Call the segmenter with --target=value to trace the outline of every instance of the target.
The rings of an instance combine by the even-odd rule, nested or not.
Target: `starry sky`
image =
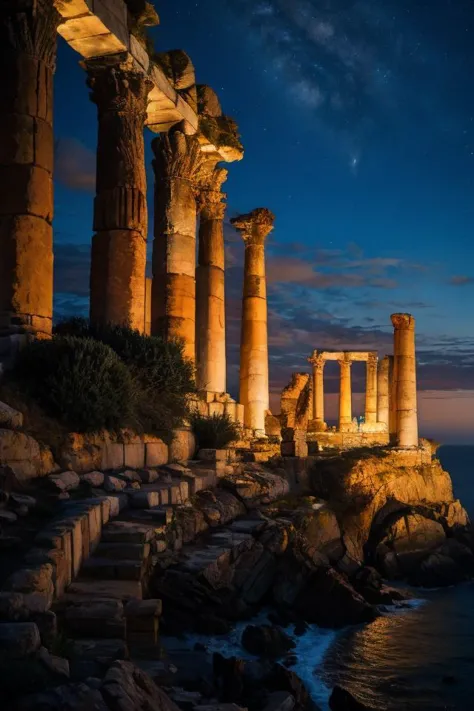
[[[278,412],[278,395],[295,370],[307,370],[306,356],[314,349],[378,349],[382,355],[392,352],[391,312],[410,311],[417,319],[419,399],[421,433],[448,442],[474,442],[474,92],[471,85],[474,66],[474,14],[471,0],[177,0],[156,1],[162,24],[151,31],[157,50],[185,49],[194,62],[198,82],[211,85],[220,97],[225,112],[237,120],[245,149],[244,161],[228,166],[228,218],[262,205],[276,214],[276,226],[267,244],[271,400],[274,411]],[[78,56],[60,39],[55,94],[56,172],[55,261],[55,318],[87,313],[89,259],[95,174],[96,108],[90,101]],[[239,331],[243,245],[237,234],[226,224],[229,390],[237,396]],[[327,408],[329,420],[335,416],[337,403],[337,365],[326,370]],[[353,367],[355,414],[363,407],[364,372],[359,363]],[[152,223],[153,173],[151,167],[151,132],[146,132],[150,217]]]

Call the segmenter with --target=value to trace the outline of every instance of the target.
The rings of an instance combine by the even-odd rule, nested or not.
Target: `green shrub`
[[[223,415],[215,414],[207,417],[196,413],[191,416],[191,424],[198,443],[199,448],[210,449],[222,449],[226,447],[231,443],[240,439],[240,429],[238,425],[232,421],[228,415]]]
[[[135,424],[135,409],[136,395],[133,379],[129,370],[111,348],[90,338],[81,338],[73,336],[57,336],[51,340],[34,341],[20,352],[15,366],[9,377],[27,396],[33,398],[47,414],[57,419],[74,431],[91,432],[103,429],[113,430]]]
[[[135,388],[135,428],[151,434],[179,427],[188,415],[187,400],[188,395],[195,391],[193,363],[184,356],[184,346],[179,340],[168,341],[160,337],[150,337],[128,327],[111,325],[99,328],[92,326],[84,319],[75,318],[57,325],[55,330],[56,334],[65,334],[77,336],[82,338],[89,337],[101,342],[110,347],[120,358],[129,369]]]

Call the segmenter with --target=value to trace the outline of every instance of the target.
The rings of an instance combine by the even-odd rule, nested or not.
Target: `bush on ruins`
[[[9,375],[9,381],[15,384],[21,392],[38,403],[49,416],[56,418],[73,430],[83,432],[103,429],[116,429],[132,422],[134,417],[135,387],[130,371],[110,347],[91,339],[68,336],[60,336],[51,340],[35,341],[21,350],[14,368]]]
[[[10,383],[41,406],[45,412],[74,430],[82,432],[104,429],[113,430],[128,427],[151,434],[179,427],[188,413],[186,396],[195,390],[193,364],[183,356],[183,345],[177,341],[168,342],[159,337],[149,337],[124,326],[91,327],[85,319],[76,318],[57,325],[52,341],[34,342],[22,350],[15,367],[9,377]]]
[[[240,439],[240,432],[238,424],[232,421],[228,415],[214,414],[210,416],[203,416],[198,413],[194,413],[191,417],[191,423],[200,449],[224,449],[231,443]]]

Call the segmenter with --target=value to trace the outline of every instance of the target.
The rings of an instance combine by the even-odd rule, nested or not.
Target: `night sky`
[[[382,356],[392,351],[390,313],[409,310],[417,318],[421,432],[449,442],[474,442],[474,88],[474,7],[469,0],[164,0],[156,4],[162,24],[151,32],[158,50],[185,49],[194,61],[198,83],[210,84],[219,95],[225,112],[237,119],[245,148],[245,160],[229,166],[228,217],[261,205],[276,213],[276,227],[267,244],[269,294],[270,378],[274,411],[278,411],[278,394],[295,370],[307,370],[306,356],[314,349],[378,349]],[[80,58],[60,39],[55,91],[56,175],[55,255],[56,261],[55,317],[87,313],[89,258],[95,176],[96,108],[89,100]],[[236,394],[243,242],[227,225],[227,295],[230,391]],[[329,365],[326,372],[328,419],[335,415],[338,366]],[[151,226],[153,185],[150,143],[153,135],[146,131]],[[363,368],[353,366],[354,390],[363,391]],[[363,396],[354,396],[354,410],[359,412]]]

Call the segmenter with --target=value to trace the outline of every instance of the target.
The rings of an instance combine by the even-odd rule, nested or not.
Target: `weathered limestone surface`
[[[26,0],[22,4],[2,2],[0,9],[0,64],[3,80],[0,108],[0,181],[2,188],[0,197],[0,334],[29,332],[40,337],[49,337],[52,329],[53,254],[52,249],[53,193],[53,78],[56,60],[57,28],[60,18],[51,0]]]
[[[330,503],[337,502],[338,519],[348,555],[355,561],[364,560],[364,546],[378,526],[383,528],[385,519],[389,520],[395,511],[418,506],[424,509],[424,516],[429,510],[433,519],[440,506],[454,503],[452,484],[449,474],[444,471],[437,460],[429,461],[431,456],[429,451],[425,457],[422,450],[407,451],[384,449],[369,457],[359,457],[348,454],[317,462],[311,471],[311,487],[313,492]],[[447,522],[446,510],[441,517]]]
[[[152,84],[143,74],[101,61],[87,63],[91,96],[98,109],[97,185],[94,212],[94,235],[92,245],[91,274],[91,322],[102,325],[108,323],[127,324],[143,333],[145,326],[145,277],[147,228],[146,178],[143,134],[148,98]]]
[[[395,329],[394,360],[396,395],[396,439],[399,447],[416,447],[418,442],[417,397],[416,374],[415,337],[415,319],[409,314],[393,314],[391,318]]]
[[[245,426],[261,434],[265,434],[265,414],[269,407],[268,350],[266,280],[265,263],[265,240],[273,228],[274,216],[268,209],[259,208],[250,213],[230,220],[235,228],[240,232],[245,243],[245,257],[241,336],[240,387],[240,401],[245,409]]]
[[[351,374],[351,368],[352,362],[345,358],[340,360],[339,359],[340,371],[340,382],[339,405],[339,428],[341,431],[352,425],[352,397]]]
[[[393,356],[386,356],[378,363],[377,390],[377,421],[385,426],[388,432],[390,417],[390,386],[391,374],[393,371]]]
[[[186,135],[180,129],[154,140],[152,145],[156,157],[153,163],[156,177],[155,206],[155,222],[153,252],[152,318],[151,334],[161,334],[167,338],[181,338],[185,344],[185,356],[195,361],[196,225],[197,212],[196,199],[196,186],[203,159],[197,139]]]
[[[316,355],[308,359],[313,367],[313,417],[315,429],[321,431],[325,430],[327,426],[324,417],[324,373],[325,359],[320,356]]]
[[[377,365],[378,359],[376,353],[370,353],[367,360],[366,387],[365,418],[365,424],[372,424],[377,422]]]
[[[225,261],[224,232],[225,196],[220,189],[227,176],[227,170],[215,166],[215,161],[205,165],[204,178],[199,196],[200,214],[198,265],[196,272],[197,306],[196,313],[197,385],[199,390],[221,393],[226,392],[226,345],[225,322]]]

